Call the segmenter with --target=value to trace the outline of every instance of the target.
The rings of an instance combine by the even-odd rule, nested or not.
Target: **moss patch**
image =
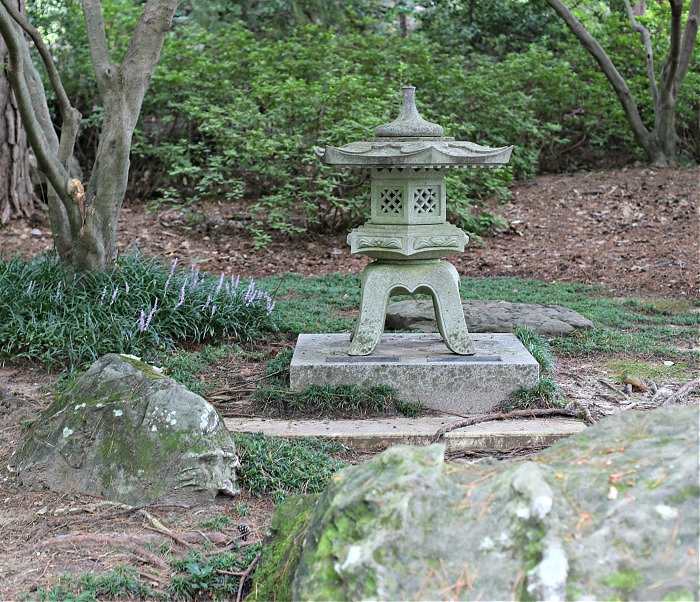
[[[254,599],[263,602],[284,602],[292,600],[292,585],[296,569],[300,559],[311,515],[318,497],[317,495],[291,497],[279,506],[273,518],[269,542],[264,550],[259,567],[256,571],[251,595]]]

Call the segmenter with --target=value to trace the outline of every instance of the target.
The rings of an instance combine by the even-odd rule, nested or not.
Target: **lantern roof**
[[[505,165],[509,162],[513,146],[494,148],[480,145],[466,141],[456,141],[453,137],[443,137],[443,128],[439,125],[425,120],[418,112],[415,101],[415,87],[406,85],[403,89],[403,104],[399,117],[393,121],[375,128],[375,138],[365,141],[354,142],[338,147],[314,148],[317,154],[325,164],[347,167],[407,166],[412,167],[496,167]]]

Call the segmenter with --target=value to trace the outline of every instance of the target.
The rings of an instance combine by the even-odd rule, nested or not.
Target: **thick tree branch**
[[[30,93],[25,79],[24,66],[24,55],[23,48],[26,44],[9,12],[4,8],[4,4],[0,4],[0,32],[8,49],[9,61],[7,72],[30,143],[36,155],[38,164],[57,193],[67,203],[70,196],[68,189],[69,174],[62,164],[52,154],[41,125],[35,114]]]
[[[643,123],[637,104],[627,84],[607,54],[594,37],[587,31],[583,25],[571,12],[561,0],[547,0],[548,3],[564,21],[571,31],[596,61],[612,86],[627,116],[634,133],[640,143],[646,150],[649,146],[649,131]]]
[[[92,62],[101,96],[104,100],[109,86],[117,71],[116,67],[111,61],[106,37],[104,20],[100,0],[83,0],[82,4],[86,25],[88,41]]]
[[[159,60],[160,54],[166,35],[170,28],[179,0],[148,0],[143,10],[141,18],[131,39],[120,69],[125,83],[125,101],[133,119],[132,128],[135,127],[145,93],[147,89],[154,70]]]
[[[68,98],[50,52],[37,29],[30,24],[24,16],[15,7],[10,0],[0,0],[7,11],[18,25],[27,33],[34,43],[36,48],[40,55],[45,66],[51,84],[56,94],[63,122],[75,119],[77,111],[73,108]],[[78,112],[77,117],[79,122],[80,116]]]
[[[655,107],[658,105],[659,95],[655,71],[653,49],[650,32],[636,19],[631,5],[630,0],[624,0],[629,20],[633,29],[640,34],[640,37],[644,46],[646,57],[647,71],[647,75],[649,82],[651,96]]]
[[[682,21],[682,0],[669,0],[671,12],[670,35],[670,45],[667,59],[662,70],[663,82],[662,93],[666,98],[675,96],[676,78],[680,61],[681,41],[682,33],[681,29]]]
[[[698,32],[698,22],[700,18],[700,0],[692,0],[689,10],[684,33],[680,53],[678,70],[676,78],[677,86],[680,86],[688,71],[694,48]]]

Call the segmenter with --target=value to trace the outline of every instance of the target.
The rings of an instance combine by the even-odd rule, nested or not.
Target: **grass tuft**
[[[540,367],[540,379],[534,387],[526,388],[521,388],[513,393],[510,397],[500,404],[499,410],[507,412],[520,409],[549,408],[563,407],[564,403],[561,398],[558,386],[552,377],[555,365],[555,358],[546,339],[531,329],[522,327],[518,327],[514,333],[537,361]]]
[[[48,367],[81,367],[108,352],[134,354],[153,362],[159,352],[172,350],[178,342],[199,343],[222,339],[250,342],[272,327],[271,313],[274,305],[270,296],[253,282],[242,283],[238,280],[203,275],[196,269],[178,270],[174,262],[169,269],[154,261],[135,254],[121,257],[113,271],[75,274],[53,256],[45,255],[29,261],[18,259],[8,261],[0,260],[0,359],[22,359],[41,362]]]
[[[546,339],[530,328],[522,327],[516,327],[515,334],[536,360],[540,366],[541,374],[548,375],[553,372],[555,365],[555,359],[549,344]]]
[[[176,560],[171,563],[177,574],[173,577],[169,590],[170,598],[191,600],[196,599],[213,599],[230,600],[235,599],[239,586],[239,576],[226,573],[240,573],[247,568],[262,548],[261,544],[253,544],[242,549],[210,555],[204,555],[197,551],[190,552],[184,559]]]
[[[346,447],[336,442],[315,438],[301,438],[291,440],[259,434],[238,433],[234,435],[241,463],[241,467],[238,473],[241,485],[254,495],[273,495],[276,501],[280,501],[290,494],[318,493],[322,491],[333,474],[345,466],[344,462],[330,455],[347,451]]]
[[[395,389],[384,385],[368,387],[353,385],[312,385],[300,391],[294,391],[287,388],[280,388],[265,386],[258,388],[254,398],[258,407],[266,414],[281,417],[360,417],[390,415],[402,409],[409,412],[416,412],[415,408],[408,406],[398,398]]]
[[[285,349],[268,362],[266,369],[267,378],[264,384],[259,385],[254,395],[254,400],[258,408],[267,415],[281,417],[347,417],[356,418],[400,414],[411,417],[419,415],[423,407],[419,404],[403,401],[398,396],[396,390],[388,386],[328,385],[313,385],[299,391],[289,389],[289,371],[293,350]]]
[[[37,599],[43,602],[91,602],[100,599],[104,600],[127,599],[155,599],[159,597],[152,589],[142,582],[134,568],[127,566],[119,566],[112,570],[101,574],[86,573],[77,577],[72,575],[61,576],[54,586],[48,589],[41,588],[28,599]]]

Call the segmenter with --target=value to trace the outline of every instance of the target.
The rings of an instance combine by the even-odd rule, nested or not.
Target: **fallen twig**
[[[541,409],[516,410],[508,412],[502,412],[478,415],[473,417],[444,427],[438,430],[433,437],[433,442],[439,441],[446,433],[468,426],[485,422],[506,420],[516,418],[532,418],[558,416],[577,418],[581,417],[577,413],[567,410],[555,408]]]
[[[598,382],[602,384],[617,394],[621,396],[626,398],[627,394],[622,391],[621,391],[615,387],[607,381],[603,379],[598,379]]]
[[[250,564],[241,575],[237,594],[236,598],[236,602],[241,602],[243,594],[244,586],[247,579],[250,575],[260,559],[261,555],[259,552]]]

